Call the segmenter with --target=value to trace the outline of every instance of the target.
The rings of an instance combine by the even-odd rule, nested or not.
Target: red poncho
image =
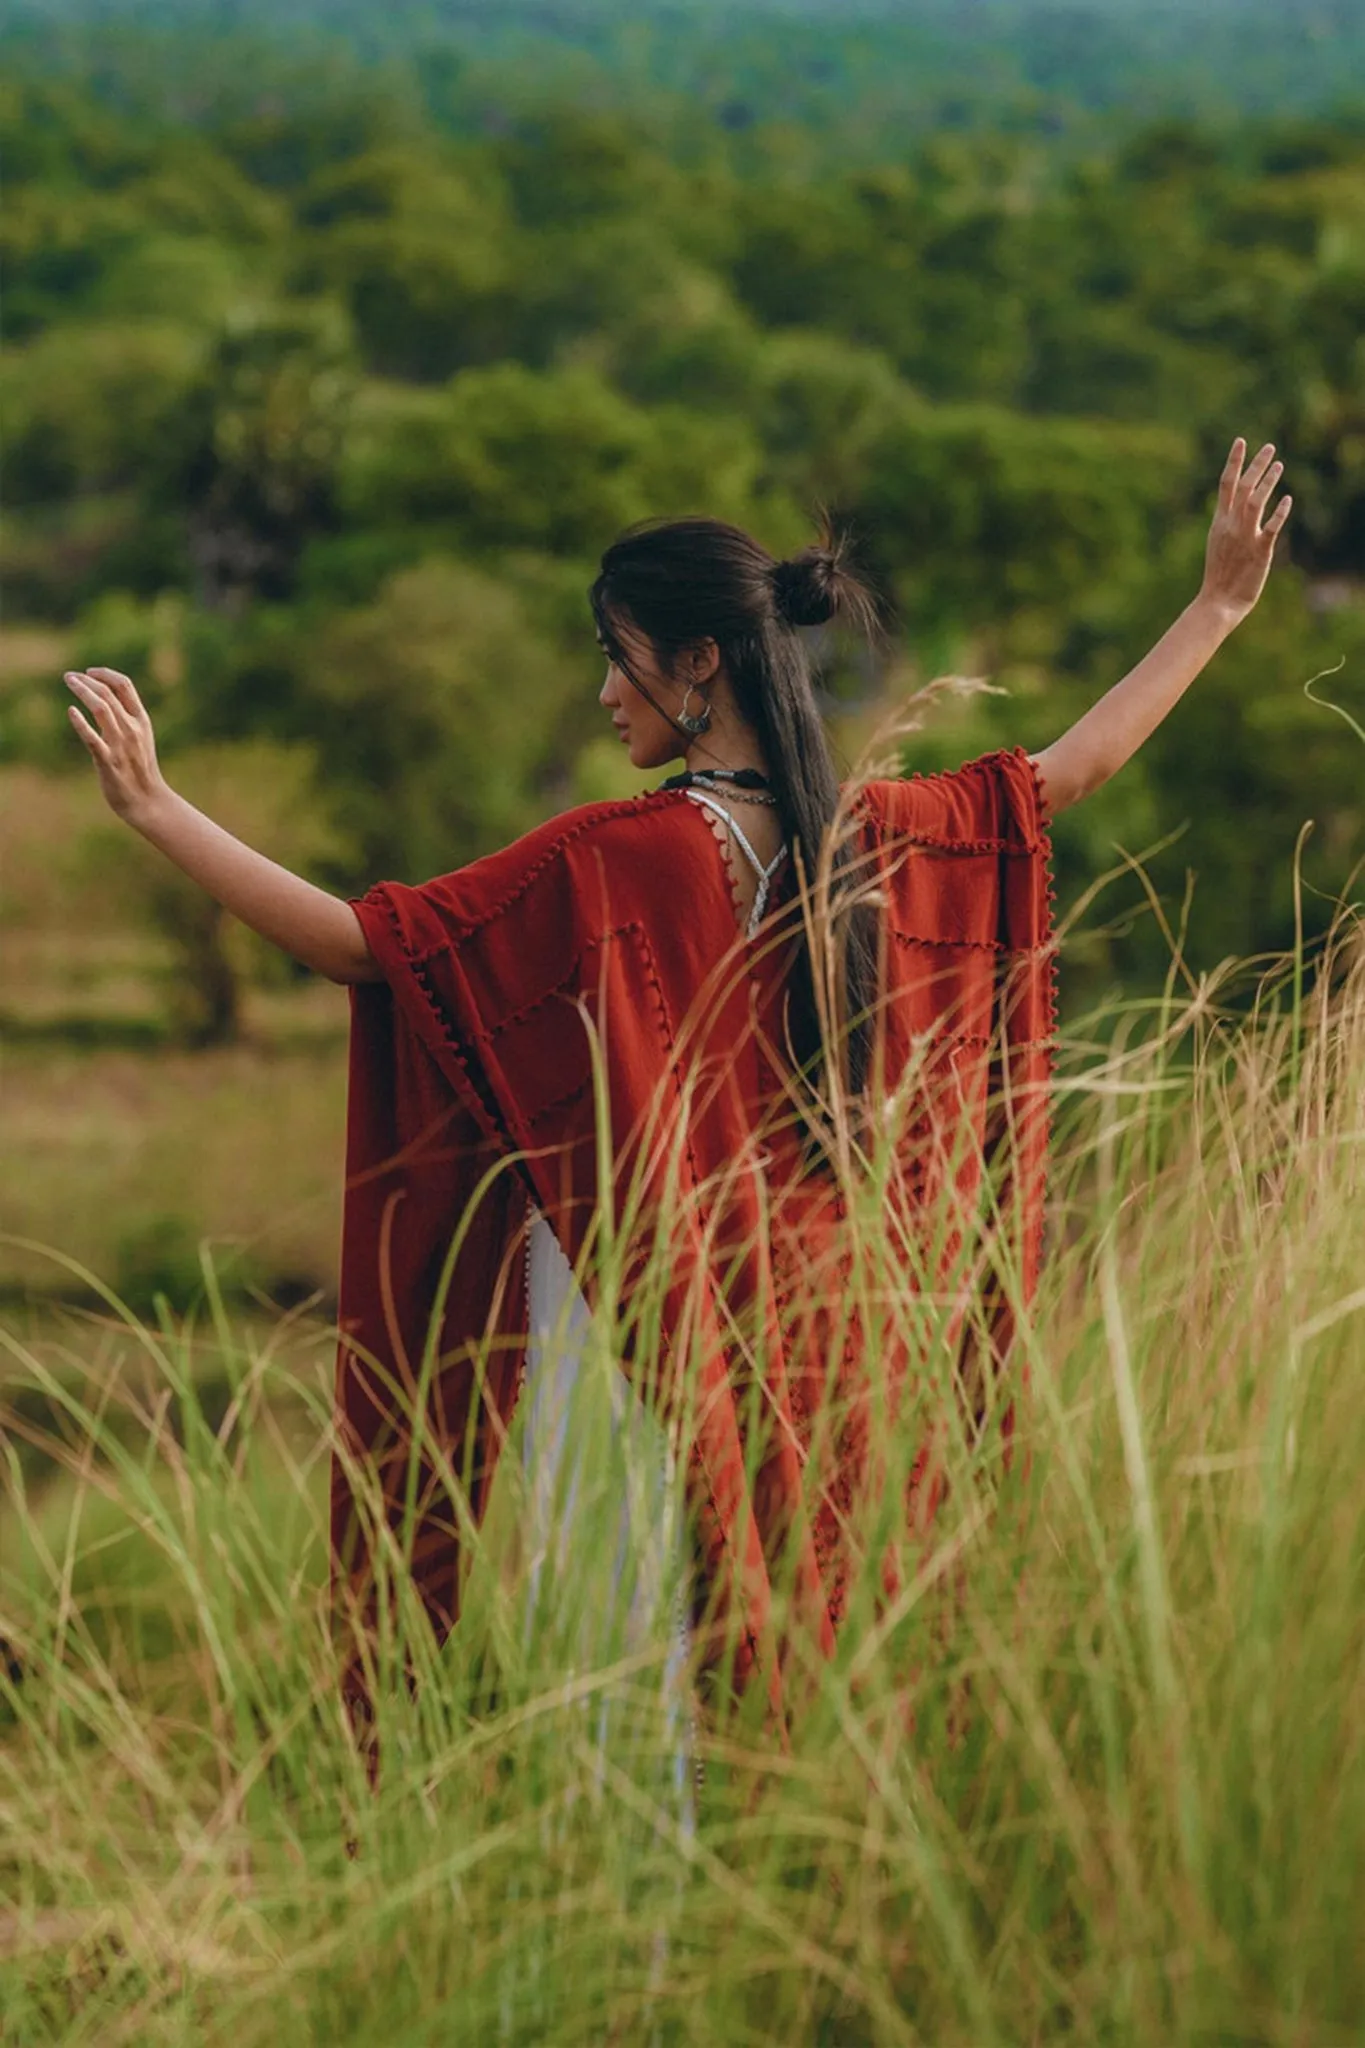
[[[546,1214],[571,1261],[578,1258],[600,1193],[595,1056],[609,1097],[613,1181],[623,1189],[666,1175],[679,1243],[663,1324],[697,1380],[689,1480],[704,1586],[739,1619],[739,1677],[760,1660],[775,1698],[779,1682],[768,1644],[772,1577],[780,1551],[807,1622],[828,1647],[844,1601],[840,1528],[853,1480],[846,1469],[813,1491],[803,1469],[825,1377],[838,1258],[821,1259],[837,1235],[839,1200],[829,1175],[808,1169],[802,1129],[770,1111],[782,1099],[784,945],[738,939],[732,888],[710,819],[680,791],[568,811],[497,854],[419,887],[381,883],[354,905],[384,980],[354,988],[337,1396],[346,1455],[333,1463],[333,1539],[339,1570],[363,1610],[370,1563],[346,1468],[356,1458],[378,1471],[391,1524],[412,1530],[412,1570],[433,1625],[444,1635],[458,1614],[461,1558],[449,1474],[477,1522],[518,1393],[526,1329],[521,1239],[530,1202]],[[867,784],[854,803],[864,851],[878,878],[884,966],[879,1080],[889,1091],[909,1062],[939,1079],[903,1126],[901,1187],[925,1190],[945,1108],[973,1134],[953,1173],[980,1173],[1001,1137],[999,1102],[1008,1101],[1011,1203],[1026,1294],[1039,1262],[1053,1008],[1049,848],[1037,776],[1023,751],[993,753],[954,773]],[[425,1396],[425,1446],[414,1459],[409,1421],[443,1268],[460,1229]],[[746,1480],[743,1377],[759,1372],[769,1424],[754,1482]],[[767,1117],[759,1170],[753,1137]],[[665,1395],[656,1344],[654,1393]]]

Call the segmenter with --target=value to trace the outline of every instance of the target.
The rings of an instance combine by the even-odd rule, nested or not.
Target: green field
[[[706,1772],[692,1817],[666,1789],[657,1672],[669,1645],[575,1676],[553,1661],[552,1628],[524,1629],[515,1458],[504,1465],[461,1629],[441,1656],[411,1638],[417,1685],[380,1684],[380,1781],[372,1790],[337,1705],[323,1598],[322,1486],[329,1425],[326,1341],[202,1306],[190,1329],[165,1310],[140,1325],[115,1304],[39,1344],[7,1338],[10,1492],[0,1525],[0,1606],[23,1676],[4,1685],[0,1741],[0,2025],[7,2043],[661,2042],[1350,2044],[1360,2039],[1365,1987],[1359,1932],[1365,1900],[1365,1555],[1359,1234],[1365,1164],[1365,989],[1357,935],[1348,929],[1318,998],[1294,1004],[1292,962],[1255,1022],[1229,1022],[1209,987],[1108,1024],[1104,1061],[1078,1041],[1061,1060],[1049,1271],[1020,1345],[1019,1453],[1002,1475],[998,1439],[955,1449],[951,1494],[929,1538],[906,1551],[905,1593],[878,1618],[865,1587],[833,1667],[811,1667],[787,1747],[736,1714],[711,1713],[699,1739]],[[957,1411],[931,1371],[891,1448],[901,1454]],[[616,1505],[606,1481],[585,1507],[585,1557],[610,1543]]]

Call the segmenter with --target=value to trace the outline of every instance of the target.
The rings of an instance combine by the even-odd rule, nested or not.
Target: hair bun
[[[779,617],[791,627],[819,626],[832,618],[839,606],[841,579],[839,556],[829,548],[811,547],[792,558],[775,564],[772,573],[774,607]]]

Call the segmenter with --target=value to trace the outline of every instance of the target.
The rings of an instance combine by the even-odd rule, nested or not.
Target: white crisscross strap
[[[772,882],[788,851],[785,843],[779,848],[772,861],[764,866],[746,835],[726,806],[707,793],[690,787],[685,793],[692,801],[704,807],[722,819],[752,868],[756,879],[756,895],[746,926],[745,937],[753,938],[766,910]]]

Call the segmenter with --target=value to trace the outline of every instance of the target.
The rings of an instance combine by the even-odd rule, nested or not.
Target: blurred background
[[[64,667],[101,662],[128,670],[146,694],[172,783],[254,844],[341,892],[451,869],[569,804],[637,788],[595,703],[601,670],[583,595],[603,545],[637,517],[706,510],[747,524],[778,553],[803,545],[818,504],[851,522],[894,619],[883,659],[827,646],[823,687],[845,757],[918,682],[945,671],[990,677],[1004,692],[943,710],[907,750],[907,766],[942,767],[994,744],[1043,744],[1134,661],[1196,589],[1213,482],[1234,432],[1281,444],[1297,506],[1264,604],[1138,761],[1056,833],[1061,907],[1117,866],[1067,944],[1063,995],[1072,1018],[1108,995],[1159,989],[1171,956],[1160,918],[1116,849],[1142,855],[1194,973],[1293,942],[1295,845],[1305,819],[1304,921],[1321,932],[1365,851],[1365,747],[1306,683],[1365,723],[1365,15],[1355,0],[904,0],[902,5],[694,0],[388,0],[11,0],[3,57],[5,504],[0,696],[0,1230],[93,1269],[141,1309],[194,1296],[202,1238],[246,1299],[329,1306],[336,1283],[348,999],[258,946],[109,818],[65,717]],[[12,1241],[0,1245],[0,1292],[16,1314],[89,1292],[81,1272]]]

